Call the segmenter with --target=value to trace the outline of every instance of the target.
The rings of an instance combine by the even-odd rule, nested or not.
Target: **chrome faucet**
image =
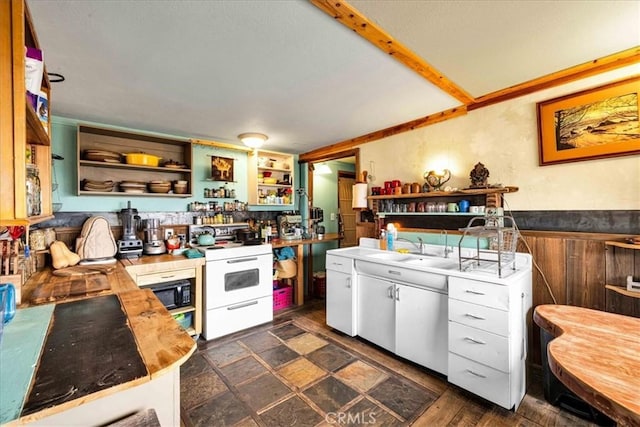
[[[423,238],[418,237],[418,239],[420,243],[419,245],[416,243],[410,240],[405,238],[400,237],[395,240],[400,241],[404,241],[410,243],[419,250],[422,255],[424,254],[424,243],[422,239]]]
[[[447,230],[443,229],[442,231],[441,229],[441,236],[443,233],[445,237],[444,254],[444,258],[448,258],[450,253],[453,253],[453,247],[449,248],[448,245],[448,235]]]

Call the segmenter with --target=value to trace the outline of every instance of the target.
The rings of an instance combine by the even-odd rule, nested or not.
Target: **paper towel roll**
[[[367,197],[368,187],[367,183],[357,183],[353,185],[353,189],[352,208],[356,209],[361,208],[359,209],[364,209],[368,208],[368,204]]]

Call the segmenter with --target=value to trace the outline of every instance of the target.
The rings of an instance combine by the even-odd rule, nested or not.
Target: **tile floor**
[[[542,396],[540,379],[533,379],[531,388],[517,411],[507,411],[446,382],[445,377],[396,357],[363,341],[331,330],[324,322],[324,308],[317,309],[278,318],[271,324],[261,326],[213,341],[199,343],[199,348],[181,368],[181,413],[183,426],[266,426],[399,426],[403,425],[426,426],[594,426],[547,403]]]
[[[293,321],[269,328],[259,330],[229,341],[209,344],[191,357],[181,369],[181,403],[185,425],[202,426],[245,426],[256,425],[279,426],[312,426],[324,423],[330,424],[335,417],[344,416],[360,417],[355,424],[367,424],[366,420],[375,420],[376,425],[402,425],[415,420],[438,396],[433,392],[401,375],[371,361],[363,360],[339,345],[297,326]]]

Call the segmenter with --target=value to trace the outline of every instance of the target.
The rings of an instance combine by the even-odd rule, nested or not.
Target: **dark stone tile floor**
[[[316,335],[296,325],[294,320],[279,325],[258,327],[223,339],[210,341],[202,345],[181,368],[181,403],[182,423],[185,427],[198,426],[294,426],[298,427],[340,425],[340,417],[349,420],[349,425],[400,426],[415,420],[436,398],[432,392],[403,376],[370,360],[364,361],[354,353],[328,338]]]

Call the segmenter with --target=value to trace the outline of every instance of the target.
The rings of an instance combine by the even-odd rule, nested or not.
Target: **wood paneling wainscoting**
[[[640,272],[640,252],[632,249],[615,248],[605,245],[606,241],[621,241],[630,235],[595,233],[558,232],[533,231],[521,230],[522,239],[517,250],[521,252],[529,252],[524,242],[529,246],[534,260],[533,283],[533,308],[542,304],[554,304],[549,288],[555,297],[555,303],[595,309],[640,317],[640,298],[627,297],[605,289],[606,284],[623,284],[627,275],[634,275],[636,281]],[[528,317],[530,363],[541,366],[540,328],[532,322],[531,313]]]

